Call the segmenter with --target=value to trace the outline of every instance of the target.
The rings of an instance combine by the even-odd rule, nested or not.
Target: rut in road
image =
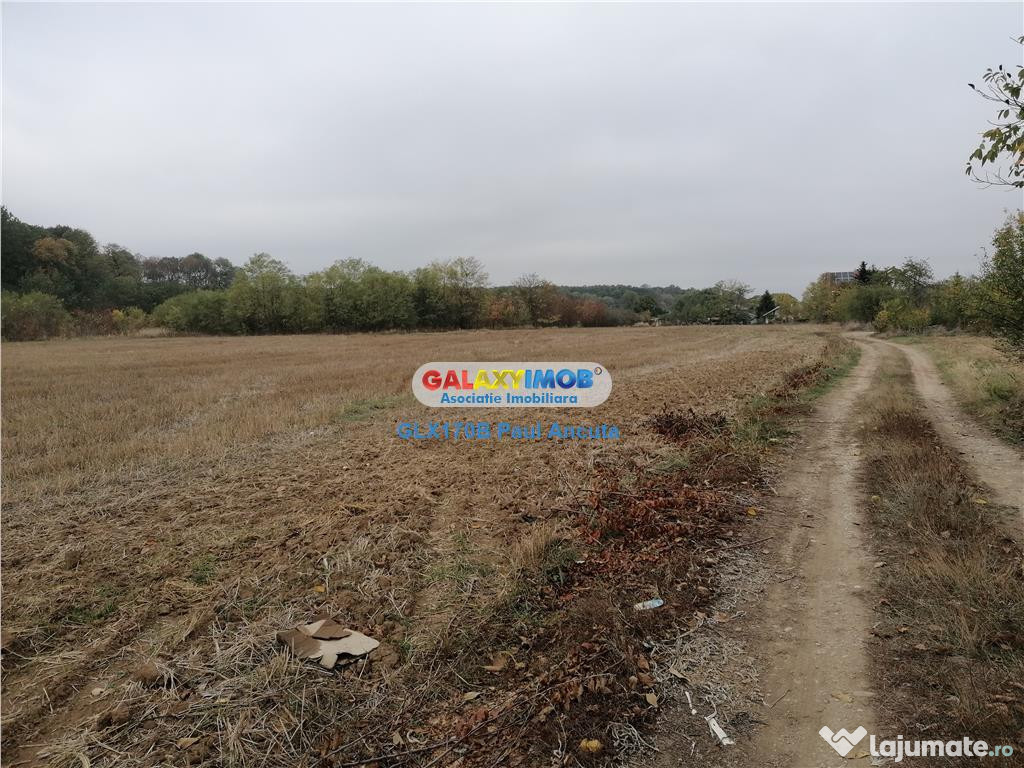
[[[981,482],[991,490],[991,501],[1017,509],[1023,514],[1019,521],[1024,524],[1024,455],[1000,440],[977,424],[960,410],[948,388],[944,385],[933,362],[922,349],[865,337],[870,343],[898,350],[909,360],[916,388],[936,431],[947,444],[959,452],[964,462]]]
[[[866,600],[872,581],[873,558],[865,544],[861,528],[863,503],[857,480],[860,452],[857,438],[856,403],[871,387],[882,356],[882,348],[861,344],[862,358],[854,371],[819,402],[799,448],[786,467],[777,506],[794,517],[778,555],[781,567],[799,574],[796,579],[775,585],[765,597],[762,632],[768,644],[763,653],[769,662],[765,688],[770,702],[783,697],[760,717],[768,724],[757,734],[750,756],[764,765],[810,768],[843,765],[845,761],[818,735],[821,728],[874,731],[869,663],[865,644],[872,626],[871,609]],[[850,755],[866,750],[865,740]]]

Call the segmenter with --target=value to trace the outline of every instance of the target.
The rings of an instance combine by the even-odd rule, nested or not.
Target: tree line
[[[881,268],[861,262],[849,283],[838,282],[833,273],[825,272],[804,291],[802,309],[807,318],[816,323],[869,323],[875,330],[918,333],[931,326],[972,331],[1003,337],[1019,348],[1024,344],[1024,213],[1016,211],[994,233],[991,252],[982,257],[979,274],[967,276],[957,273],[945,280],[936,281],[927,260],[907,258],[901,265]]]
[[[958,273],[944,280],[936,280],[927,261],[910,258],[899,266],[880,268],[861,262],[850,282],[838,282],[832,273],[825,273],[807,287],[803,295],[802,310],[809,320],[817,322],[855,322],[869,324],[877,331],[919,332],[930,326],[967,330],[1002,337],[1018,350],[1024,349],[1024,212],[1018,211],[1009,215],[993,236],[991,252],[983,255],[978,275],[964,276]]]
[[[132,332],[151,325],[182,333],[251,334],[571,326],[606,326],[642,323],[731,323],[806,321],[871,323],[878,330],[918,331],[930,325],[969,329],[1019,340],[1024,333],[1024,213],[1013,213],[996,233],[979,275],[936,281],[926,260],[909,259],[898,267],[877,268],[862,261],[851,282],[841,282],[827,272],[806,288],[801,301],[786,293],[753,294],[750,287],[738,281],[722,281],[705,288],[599,285],[559,287],[535,274],[524,275],[508,286],[491,286],[481,263],[472,257],[438,261],[408,272],[384,270],[359,259],[342,259],[324,270],[300,276],[266,253],[256,254],[239,268],[224,258],[211,259],[197,252],[181,257],[142,257],[117,244],[99,245],[87,231],[66,226],[44,227],[27,224],[2,209],[3,336],[10,340],[45,338],[62,335]]]
[[[607,296],[561,288],[531,273],[511,285],[492,287],[480,262],[472,257],[438,261],[408,272],[384,270],[359,259],[344,259],[319,272],[300,276],[266,253],[257,253],[239,268],[224,258],[211,259],[197,252],[181,257],[142,257],[117,244],[99,245],[87,230],[66,226],[45,227],[24,223],[4,208],[2,214],[3,335],[10,340],[45,338],[62,335],[129,332],[153,325],[179,332],[218,334],[298,333],[427,329],[432,330],[534,326],[608,326],[639,322],[664,313],[661,289],[608,287]]]

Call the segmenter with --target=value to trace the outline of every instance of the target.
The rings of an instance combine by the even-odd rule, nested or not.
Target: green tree
[[[866,262],[862,260],[857,268],[854,272],[854,278],[858,283],[865,284],[869,284],[875,271],[873,268],[868,268]]]
[[[487,297],[487,275],[478,259],[465,257],[446,261],[434,262],[426,267],[417,269],[413,276],[415,312],[417,316],[425,327],[444,329],[477,327],[483,319]]]
[[[177,331],[189,333],[217,334],[237,332],[238,327],[228,311],[228,295],[222,291],[199,290],[180,294],[168,299],[153,310],[152,319],[156,325]]]
[[[967,161],[965,171],[968,176],[984,184],[996,184],[1024,188],[1024,100],[1021,95],[1024,84],[1024,66],[1016,65],[1016,73],[999,66],[995,69],[989,68],[983,76],[983,85],[968,84],[979,96],[998,105],[996,118],[989,129],[982,133],[981,141]],[[1024,44],[1024,36],[1018,38],[1018,43]]]
[[[889,278],[893,287],[902,294],[913,306],[921,307],[927,304],[933,279],[933,272],[927,261],[908,258],[901,266],[888,269]]]
[[[227,295],[227,311],[232,320],[238,323],[247,333],[281,333],[293,330],[294,318],[292,312],[297,295],[295,278],[284,264],[265,253],[257,253],[240,269]]]
[[[639,295],[632,307],[633,311],[648,317],[657,317],[665,313],[655,297],[647,293]]]
[[[974,296],[977,290],[977,281],[971,278],[966,278],[957,273],[948,279],[936,284],[933,288],[931,304],[931,324],[942,325],[948,329],[965,328],[975,325],[976,321]]]
[[[780,320],[787,321],[794,321],[802,318],[802,309],[800,301],[790,294],[786,293],[773,293],[773,298],[780,309],[777,315]]]
[[[766,290],[759,299],[756,309],[756,315],[757,319],[766,318],[767,314],[778,308],[778,306],[772,294]]]
[[[836,320],[836,303],[839,293],[838,289],[827,275],[823,274],[805,289],[802,299],[803,311],[811,321],[821,323]]]
[[[0,212],[0,272],[3,290],[13,290],[20,289],[25,278],[35,267],[33,249],[35,242],[45,235],[43,228],[24,223],[8,211],[7,207],[1,207]]]
[[[833,305],[833,319],[843,322],[850,321],[869,323],[873,321],[885,302],[895,297],[896,293],[895,289],[885,283],[863,283],[857,282],[843,288],[838,294]]]
[[[1024,212],[1016,211],[1010,215],[993,237],[993,252],[982,265],[981,288],[983,295],[977,309],[996,335],[1004,339],[1015,354],[1024,358]]]
[[[537,325],[550,318],[554,299],[557,291],[554,285],[533,273],[523,275],[514,282],[514,290],[525,310],[527,320],[530,324]],[[512,305],[504,305],[503,312],[513,314]]]

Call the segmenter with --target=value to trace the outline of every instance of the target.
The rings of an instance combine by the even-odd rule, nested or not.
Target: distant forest
[[[5,339],[30,339],[66,335],[132,332],[151,325],[183,333],[242,334],[570,326],[607,326],[670,322],[750,322],[766,298],[749,298],[750,288],[739,283],[721,283],[707,289],[617,285],[557,286],[535,274],[525,274],[510,285],[492,287],[481,263],[472,257],[438,261],[408,272],[383,270],[359,259],[342,259],[324,270],[299,277],[285,263],[261,252],[240,266],[196,252],[180,257],[145,257],[117,244],[100,245],[87,230],[64,225],[48,227],[24,223],[4,208],[2,212],[2,278]]]
[[[409,272],[384,270],[359,259],[343,259],[324,269],[301,277],[267,253],[257,253],[241,266],[196,252],[179,257],[143,257],[118,244],[99,245],[87,230],[66,226],[45,227],[24,222],[2,209],[2,326],[5,340],[27,340],[69,335],[133,333],[152,326],[179,333],[230,334],[297,333],[653,324],[784,322],[802,321],[871,323],[877,330],[918,331],[931,324],[1003,335],[1019,346],[1024,335],[1024,214],[1014,212],[993,236],[993,253],[984,260],[980,276],[935,280],[926,260],[909,258],[899,267],[869,267],[865,262],[845,273],[825,272],[805,290],[801,301],[786,293],[756,292],[740,281],[722,281],[704,288],[613,285],[557,286],[535,274],[524,274],[511,285],[492,286],[481,262],[471,257],[437,261]]]

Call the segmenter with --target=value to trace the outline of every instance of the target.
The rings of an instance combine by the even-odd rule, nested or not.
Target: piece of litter
[[[508,666],[509,657],[506,653],[502,653],[493,657],[491,664],[483,666],[483,669],[492,672],[499,672],[504,670]]]
[[[705,719],[708,724],[712,734],[718,739],[722,746],[734,745],[735,743],[726,733],[721,727],[715,714],[712,714],[705,717]]]
[[[327,669],[332,669],[337,665],[349,664],[358,658],[368,654],[379,646],[379,641],[356,631],[345,628],[331,618],[321,618],[310,624],[300,626],[290,630],[277,633],[277,640],[288,647],[294,655],[301,659],[318,660],[321,666]]]
[[[638,603],[633,606],[634,610],[641,611],[655,609],[661,607],[666,603],[662,598],[655,598]]]
[[[696,716],[698,714],[696,709],[693,706],[692,698],[690,692],[686,691],[685,693],[692,715]]]

